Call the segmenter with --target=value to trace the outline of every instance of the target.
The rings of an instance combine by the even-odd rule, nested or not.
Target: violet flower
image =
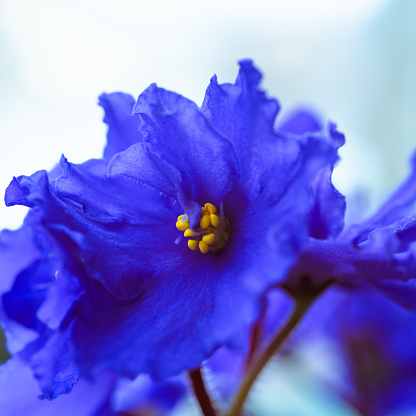
[[[3,295],[3,305],[10,320],[16,319],[17,305],[25,293],[31,293],[33,278],[44,285],[44,292],[19,319],[21,325],[39,332],[45,320],[53,325],[53,335],[46,330],[43,346],[38,348],[41,363],[50,362],[48,357],[67,357],[57,368],[73,371],[68,385],[53,386],[55,364],[50,367],[47,390],[53,396],[70,390],[78,374],[94,375],[104,369],[133,378],[144,372],[157,380],[196,368],[220,346],[243,349],[247,346],[249,329],[262,311],[262,298],[266,289],[283,281],[296,260],[309,232],[309,215],[314,202],[310,187],[324,172],[331,170],[337,158],[338,134],[332,125],[328,133],[305,133],[305,128],[295,123],[279,132],[274,127],[279,104],[259,89],[260,74],[249,60],[242,61],[236,84],[219,85],[213,76],[201,108],[181,96],[152,85],[140,95],[133,109],[134,118],[126,114],[133,98],[123,94],[101,96],[109,129],[109,141],[103,158],[75,166],[62,157],[60,175],[39,171],[29,177],[14,178],[6,192],[6,205],[22,204],[32,208],[26,223],[49,241],[50,255],[44,260],[54,273],[40,273],[39,281],[30,273],[16,280],[10,294]]]

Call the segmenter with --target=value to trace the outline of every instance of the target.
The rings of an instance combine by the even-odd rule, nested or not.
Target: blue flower
[[[250,61],[242,61],[236,83],[219,85],[213,76],[201,108],[182,96],[152,85],[140,95],[133,109],[134,118],[125,114],[133,99],[125,94],[104,95],[101,99],[109,126],[109,141],[103,159],[75,165],[61,158],[61,176],[49,178],[45,171],[14,179],[6,192],[6,205],[20,204],[32,207],[42,225],[59,247],[58,279],[68,284],[75,278],[81,289],[58,329],[67,331],[73,357],[81,372],[91,374],[107,367],[132,378],[143,371],[156,379],[162,379],[196,367],[222,345],[243,349],[246,345],[250,326],[261,313],[263,293],[266,289],[283,281],[303,246],[310,227],[310,212],[316,200],[311,193],[311,185],[317,181],[331,191],[328,174],[337,159],[338,134],[332,125],[328,134],[321,132],[308,116],[299,116],[287,121],[280,131],[275,129],[275,118],[279,109],[278,103],[259,90],[260,74]],[[325,233],[339,232],[320,220],[314,227]],[[53,303],[58,305],[63,292],[47,293]]]
[[[411,174],[392,194],[384,204],[368,219],[342,230],[345,206],[328,180],[329,176],[322,176],[326,182],[320,182],[320,176],[314,184],[314,207],[310,212],[311,225],[308,241],[297,262],[282,285],[292,293],[305,290],[305,284],[312,286],[323,286],[333,283],[346,287],[355,287],[370,286],[380,291],[406,308],[416,309],[416,216],[414,212],[414,204],[416,200],[416,157],[413,156]]]
[[[413,311],[408,311],[376,291],[372,290],[355,291],[353,296],[349,291],[339,290],[330,292],[316,308],[313,318],[320,322],[315,327],[315,332],[313,336],[309,333],[309,343],[316,341],[321,344],[327,340],[332,354],[337,354],[338,367],[334,368],[332,381],[327,385],[361,414],[371,416],[382,416],[396,414],[414,414],[416,407],[416,398],[414,394],[416,386],[416,338],[414,330],[416,316]],[[322,315],[326,316],[325,325],[322,325]],[[307,323],[311,323],[312,315]]]

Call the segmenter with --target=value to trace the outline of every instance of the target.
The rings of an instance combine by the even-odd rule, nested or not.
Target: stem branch
[[[213,406],[209,395],[206,389],[202,376],[200,367],[196,369],[188,372],[188,373],[195,396],[197,399],[201,409],[204,416],[217,416],[217,413]]]
[[[286,324],[275,336],[259,358],[254,364],[246,375],[242,382],[233,402],[230,410],[227,416],[239,416],[242,410],[244,403],[253,384],[264,367],[267,363],[279,349],[302,318],[310,306],[316,298],[316,296],[300,296],[295,299],[295,308]]]

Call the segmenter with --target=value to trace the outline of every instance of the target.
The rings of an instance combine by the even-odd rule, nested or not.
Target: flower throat
[[[217,251],[225,246],[231,232],[231,229],[228,222],[222,215],[217,215],[219,214],[216,207],[210,203],[206,203],[201,209],[200,227],[195,230],[190,229],[190,222],[186,213],[177,218],[176,226],[180,231],[184,231],[184,237],[188,238],[188,246],[191,250],[195,250],[199,249],[201,253],[205,254],[211,251]]]

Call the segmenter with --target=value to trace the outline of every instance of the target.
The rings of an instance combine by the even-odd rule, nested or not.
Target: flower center
[[[213,204],[207,203],[201,208],[200,228],[194,230],[190,229],[190,223],[187,214],[180,215],[177,220],[176,226],[180,231],[184,231],[184,237],[188,237],[188,246],[191,250],[195,250],[199,249],[204,255],[210,251],[217,251],[225,246],[231,232],[231,229],[227,220],[222,216],[224,215],[218,213],[217,209]]]

